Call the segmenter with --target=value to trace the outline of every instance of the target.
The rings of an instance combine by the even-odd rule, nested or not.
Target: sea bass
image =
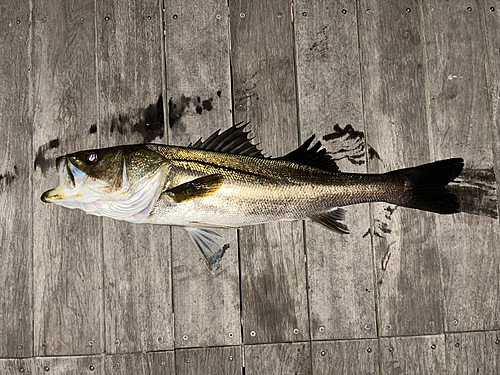
[[[292,220],[309,219],[337,232],[348,233],[343,206],[367,202],[382,202],[444,214],[456,213],[459,209],[457,198],[445,187],[462,172],[463,158],[454,158],[381,174],[342,173],[320,142],[314,143],[314,134],[299,147],[285,156],[275,158],[265,157],[249,139],[243,125],[238,124],[221,133],[217,131],[204,141],[200,139],[187,147],[147,144],[122,146],[77,152],[59,157],[56,161],[59,178],[59,186],[42,194],[42,201],[83,210],[89,214],[137,223],[148,223],[181,226],[185,228],[210,271],[215,272],[228,246],[214,228],[235,228],[280,220]]]

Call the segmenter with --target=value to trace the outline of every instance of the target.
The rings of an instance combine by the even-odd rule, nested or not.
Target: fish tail
[[[411,186],[410,188],[411,194],[409,200],[398,204],[404,207],[408,207],[437,213],[444,214],[451,214],[459,212],[459,203],[457,197],[446,188],[446,185],[460,175],[463,168],[464,162],[462,158],[451,158],[426,164],[411,168],[402,169],[387,173],[389,175],[402,175],[408,178]]]

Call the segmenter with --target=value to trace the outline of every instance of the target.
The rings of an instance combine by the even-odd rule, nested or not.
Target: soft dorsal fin
[[[295,150],[277,159],[284,160],[301,164],[307,165],[324,170],[334,172],[339,171],[339,168],[326,149],[322,148],[321,142],[317,141],[311,148],[309,148],[315,137],[315,135],[313,135],[308,139],[299,147]]]
[[[188,147],[205,150],[249,156],[254,157],[259,157],[263,158],[264,156],[260,150],[254,145],[248,137],[249,132],[244,131],[244,129],[249,123],[240,123],[220,133],[220,129],[212,134],[211,136],[204,141],[200,138],[196,143],[192,144],[190,143]]]

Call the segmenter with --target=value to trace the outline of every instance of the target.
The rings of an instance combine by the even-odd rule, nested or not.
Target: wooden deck
[[[120,0],[3,0],[0,6],[0,120],[4,135],[0,141],[0,244],[0,374],[10,374],[360,374],[500,374],[500,232],[497,205],[500,170],[500,4],[499,0],[461,1],[278,0],[274,1]],[[450,157],[464,157],[465,170],[455,187],[465,212],[446,217],[380,203],[347,207],[351,234],[342,236],[308,222],[278,223],[223,231],[231,245],[216,276],[209,274],[181,228],[133,225],[41,203],[39,196],[56,183],[55,157],[78,150],[122,144],[149,142],[185,145],[216,130],[246,120],[266,155],[284,155],[314,132],[335,155],[343,171],[380,172]]]

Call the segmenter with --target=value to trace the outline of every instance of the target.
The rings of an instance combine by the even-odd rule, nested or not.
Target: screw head
[[[255,337],[256,336],[256,332],[255,331],[251,331],[250,334],[251,337]]]

